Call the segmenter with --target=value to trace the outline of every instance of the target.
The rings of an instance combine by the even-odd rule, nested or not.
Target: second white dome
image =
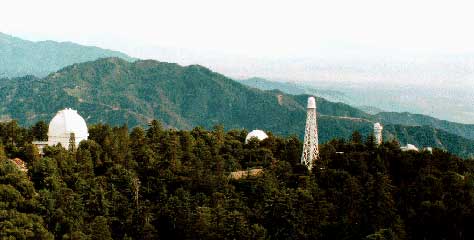
[[[267,138],[268,138],[268,136],[264,131],[260,130],[253,130],[246,136],[245,143],[247,144],[250,139],[252,138],[256,138],[261,141]]]

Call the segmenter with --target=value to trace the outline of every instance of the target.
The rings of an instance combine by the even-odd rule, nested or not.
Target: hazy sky
[[[400,0],[393,1],[375,0],[340,1],[336,0],[313,1],[241,0],[237,1],[211,0],[188,1],[176,0],[171,1],[143,0],[126,1],[116,0],[38,0],[3,0],[0,9],[0,31],[31,40],[44,40],[69,41],[123,51],[134,57],[148,58],[185,64],[201,64],[235,78],[258,76],[279,80],[294,81],[336,81],[398,83],[414,83],[423,84],[427,82],[445,84],[447,80],[467,83],[474,82],[474,68],[474,32],[472,28],[474,18],[472,1]],[[443,70],[441,75],[433,72]]]
[[[243,0],[234,1],[216,0],[183,1],[179,0],[168,1],[146,0],[121,1],[117,0],[2,0],[0,11],[0,31],[33,40],[41,40],[48,39],[73,42],[129,51],[133,48],[156,46],[203,50],[249,57],[287,58],[310,57],[319,54],[321,50],[359,47],[371,49],[375,52],[386,51],[445,53],[474,52],[474,32],[472,28],[474,18],[472,1],[400,0],[387,1],[381,0],[338,1],[338,0],[311,1]]]

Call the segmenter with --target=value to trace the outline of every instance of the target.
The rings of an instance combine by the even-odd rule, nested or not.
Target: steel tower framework
[[[381,145],[383,141],[382,135],[383,127],[381,124],[377,122],[377,123],[374,124],[374,132],[375,142],[377,146]]]
[[[312,168],[314,163],[319,157],[318,137],[317,120],[316,102],[314,97],[309,97],[308,100],[307,113],[306,126],[304,138],[303,151],[301,159],[301,163],[305,165],[310,171]]]

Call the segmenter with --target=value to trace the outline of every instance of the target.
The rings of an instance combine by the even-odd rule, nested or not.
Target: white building
[[[414,151],[418,152],[419,150],[416,146],[411,144],[407,144],[406,146],[402,147],[399,148],[403,151]]]
[[[72,136],[74,139],[76,148],[82,140],[87,140],[89,135],[87,126],[85,121],[77,112],[77,111],[70,108],[66,108],[57,112],[57,113],[50,122],[48,132],[48,141],[36,141],[32,143],[37,146],[41,154],[44,146],[56,146],[59,142],[64,149],[69,149],[69,144]]]
[[[87,140],[89,135],[87,126],[85,121],[77,112],[77,111],[70,108],[67,108],[59,111],[51,121],[49,125],[48,134],[48,145],[50,146],[57,145],[59,142],[64,148],[68,149],[71,136],[73,134],[75,141],[76,148],[82,140]]]
[[[423,148],[423,150],[429,152],[429,153],[433,153],[433,148],[431,147],[427,147]]]
[[[251,140],[249,139],[255,138],[261,141],[267,138],[268,138],[268,136],[264,131],[260,130],[253,130],[246,136],[245,143],[246,144]]]

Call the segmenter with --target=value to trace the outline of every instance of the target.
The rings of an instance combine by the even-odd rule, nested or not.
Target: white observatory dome
[[[87,126],[85,121],[77,112],[77,111],[70,108],[68,108],[59,111],[51,121],[49,125],[48,136],[48,146],[57,145],[59,142],[64,148],[68,149],[71,133],[74,133],[76,148],[82,140],[87,140],[89,135]]]
[[[252,138],[256,138],[261,141],[269,137],[267,135],[264,131],[260,130],[253,130],[246,136],[245,143],[247,144],[250,139]]]
[[[419,150],[416,146],[411,144],[407,144],[405,147],[401,147],[399,148],[403,151],[414,151],[418,152]]]
[[[407,144],[407,150],[412,151],[418,151],[418,149],[415,145],[409,144]]]

